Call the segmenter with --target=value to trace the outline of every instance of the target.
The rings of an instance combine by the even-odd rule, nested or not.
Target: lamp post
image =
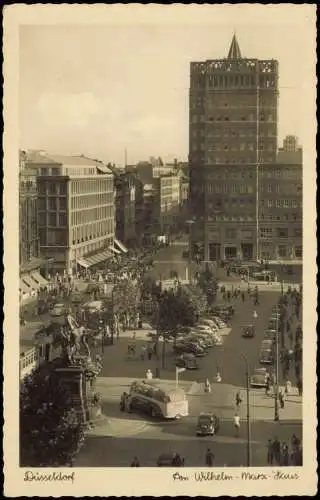
[[[247,466],[250,467],[251,465],[251,431],[250,410],[250,379],[248,361],[244,354],[242,352],[241,355],[245,363],[246,371],[246,381],[247,411]]]
[[[276,325],[276,380],[274,386],[274,396],[275,400],[274,415],[274,421],[279,421],[279,408],[278,403],[279,381],[279,333],[278,312],[278,308],[277,306]]]

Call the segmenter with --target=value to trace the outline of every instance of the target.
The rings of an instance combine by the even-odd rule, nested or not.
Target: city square
[[[71,468],[75,469],[180,467],[191,468],[259,468],[262,475],[268,467],[298,469],[306,465],[305,392],[305,339],[306,303],[313,300],[306,282],[303,216],[306,194],[304,182],[306,139],[294,101],[303,82],[280,44],[273,44],[256,30],[250,37],[240,24],[238,30],[219,24],[219,33],[180,26],[177,46],[169,32],[124,27],[113,35],[98,26],[48,30],[26,25],[20,28],[21,73],[20,88],[23,121],[18,165],[19,179],[19,461],[20,468]],[[171,63],[172,80],[160,83],[160,69],[153,59],[156,48]],[[123,48],[135,44],[140,55],[130,60]],[[33,86],[30,67],[38,77],[39,89]],[[173,53],[163,48],[167,36]],[[38,116],[26,126],[30,112]],[[58,94],[65,84],[67,97]],[[56,50],[63,39],[65,50]],[[103,57],[101,47],[108,47]]]

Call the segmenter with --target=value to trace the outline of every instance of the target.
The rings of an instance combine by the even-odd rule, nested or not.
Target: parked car
[[[51,316],[56,317],[64,316],[66,313],[67,312],[66,309],[65,305],[60,303],[56,303],[58,304],[54,304],[50,312]]]
[[[266,329],[264,333],[264,339],[267,340],[271,340],[275,341],[277,333],[277,331],[273,329]]]
[[[175,365],[178,367],[186,368],[188,370],[194,370],[199,368],[195,355],[190,353],[182,353],[181,355],[176,358]]]
[[[262,348],[260,352],[259,360],[261,364],[272,364],[273,362],[273,354],[272,349],[266,349]]]
[[[207,336],[200,334],[197,332],[196,332],[188,335],[186,338],[187,339],[198,342],[201,347],[202,345],[204,349],[206,349],[213,346],[213,342],[212,339],[207,337]]]
[[[273,347],[274,341],[271,339],[264,339],[261,344],[261,349],[272,349]]]
[[[217,328],[213,328],[207,325],[203,324],[197,324],[194,328],[200,331],[208,332],[210,333],[215,330],[217,330]]]
[[[177,353],[191,353],[195,355],[197,357],[202,357],[206,355],[206,354],[205,350],[201,348],[198,344],[192,342],[188,342],[184,341],[186,342],[180,342],[176,344],[177,345],[173,347],[173,350]]]
[[[203,325],[208,326],[212,329],[217,329],[217,323],[211,319],[205,318],[200,318],[200,320],[199,324]]]
[[[221,317],[215,316],[212,318],[215,323],[218,327],[219,329],[224,328],[225,328],[227,327],[227,323],[220,318]]]
[[[219,430],[220,424],[219,418],[215,415],[212,413],[201,413],[198,418],[197,424],[196,427],[196,436],[216,435]]]
[[[278,330],[279,332],[279,321],[275,319],[270,319],[268,323],[268,329],[274,330]]]
[[[209,347],[208,346],[204,339],[197,335],[191,333],[186,336],[184,340],[186,342],[191,342],[195,343],[205,350]]]
[[[255,368],[255,369],[250,379],[250,386],[253,387],[266,387],[267,379],[268,378],[267,369],[263,367],[264,368]]]
[[[253,338],[255,335],[255,329],[254,325],[250,324],[251,325],[245,325],[242,329],[242,337],[247,338]]]

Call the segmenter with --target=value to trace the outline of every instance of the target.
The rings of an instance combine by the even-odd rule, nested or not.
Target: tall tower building
[[[195,224],[191,224],[193,249],[203,260],[217,260],[229,258],[246,258],[250,259],[259,257],[259,171],[262,165],[275,163],[277,154],[278,86],[278,62],[274,60],[260,60],[243,57],[235,34],[232,39],[227,58],[200,62],[192,62],[190,70],[189,117],[190,198],[192,214]]]

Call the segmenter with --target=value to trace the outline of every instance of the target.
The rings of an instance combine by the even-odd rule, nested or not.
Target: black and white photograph
[[[153,468],[148,493],[157,497],[158,467],[166,471],[167,494],[191,495],[199,490],[196,481],[217,479],[217,474],[230,479],[287,480],[287,495],[297,492],[300,471],[315,486],[315,442],[305,434],[316,430],[316,297],[315,188],[316,170],[315,77],[316,51],[315,5],[140,5],[90,6],[25,6],[15,28],[15,45],[8,58],[16,58],[17,80],[7,80],[17,90],[13,128],[17,139],[12,159],[4,162],[5,200],[5,239],[16,238],[6,245],[5,280],[10,280],[11,271],[16,277],[5,290],[5,306],[13,308],[4,327],[6,344],[15,336],[17,349],[6,364],[5,379],[17,376],[16,454],[24,493],[38,486],[36,476],[50,477],[41,487],[51,496],[61,470],[70,489],[79,471],[107,470],[109,474],[134,473],[133,468]],[[137,485],[128,493],[124,474],[118,476],[118,493],[144,495]],[[270,495],[266,481],[250,481],[254,495]],[[81,494],[99,494],[87,482]],[[5,186],[10,176],[17,185],[12,191]],[[243,494],[246,484],[226,495]]]

